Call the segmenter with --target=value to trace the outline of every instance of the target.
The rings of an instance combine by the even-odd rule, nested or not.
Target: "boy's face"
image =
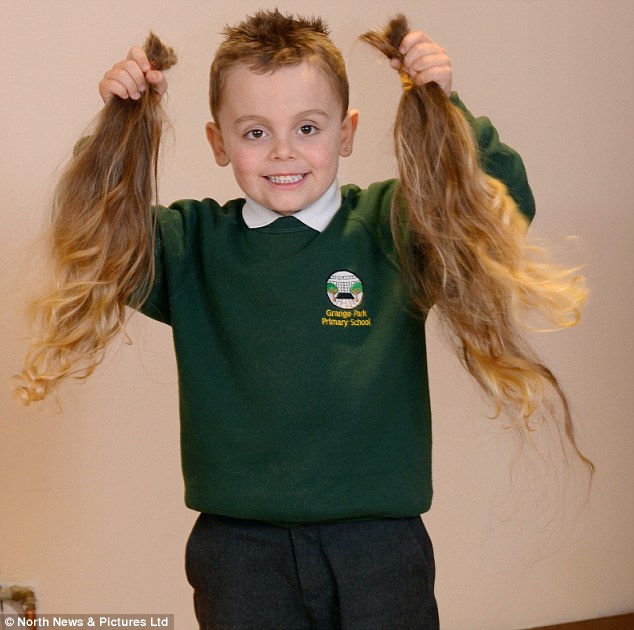
[[[222,98],[217,121],[207,124],[207,136],[217,163],[222,166],[232,165],[235,178],[242,191],[255,201],[282,214],[291,214],[313,203],[327,190],[336,176],[339,157],[350,155],[359,112],[351,110],[342,121],[341,103],[323,71],[317,67],[306,62],[299,65],[281,69],[269,74],[257,74],[242,65],[234,68],[226,79],[227,88]]]

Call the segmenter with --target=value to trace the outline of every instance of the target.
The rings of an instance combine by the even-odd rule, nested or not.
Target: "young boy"
[[[201,628],[293,629],[371,629],[438,628],[432,547],[419,515],[431,504],[431,427],[423,317],[413,314],[401,276],[388,220],[396,182],[380,182],[365,189],[337,183],[338,158],[351,155],[359,114],[348,106],[348,86],[343,59],[320,20],[288,17],[273,11],[259,13],[227,31],[211,67],[210,96],[213,119],[207,126],[207,136],[217,164],[231,167],[245,198],[220,205],[211,199],[182,201],[158,210],[156,281],[142,312],[172,326],[178,362],[183,460],[187,505],[201,513],[187,544],[187,573],[194,590],[196,612]],[[474,120],[455,95],[451,97],[474,127],[486,171],[505,182],[523,212],[533,215],[532,198],[519,156],[502,144],[487,119]],[[450,96],[452,72],[446,52],[419,30],[402,39],[403,63],[390,63],[419,85],[434,80]],[[149,87],[165,93],[165,75],[152,69],[142,50],[136,47],[100,81],[102,98],[136,98]]]

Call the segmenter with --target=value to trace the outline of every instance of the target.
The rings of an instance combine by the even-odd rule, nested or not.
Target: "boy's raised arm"
[[[435,82],[459,109],[471,127],[478,146],[481,166],[486,173],[503,182],[524,215],[531,221],[535,213],[535,203],[521,158],[515,150],[500,141],[497,131],[489,119],[485,117],[476,118],[469,111],[456,94],[451,92],[452,80],[452,71],[451,60],[445,49],[434,42],[428,35],[421,31],[410,31],[403,38],[399,47],[403,59],[390,59],[390,66],[400,73],[406,73],[412,83],[419,85]]]

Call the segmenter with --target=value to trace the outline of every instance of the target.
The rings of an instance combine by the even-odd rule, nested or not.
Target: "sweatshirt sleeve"
[[[149,294],[139,310],[149,317],[171,326],[171,296],[178,292],[192,270],[192,256],[195,250],[194,243],[199,236],[201,220],[204,216],[205,204],[194,200],[180,200],[166,207],[162,206],[155,207],[157,218],[154,258],[154,276]]]
[[[206,198],[202,200],[186,199],[174,202],[168,206],[156,206],[157,221],[154,258],[155,263],[154,276],[147,298],[139,309],[143,314],[168,325],[172,324],[172,310],[173,304],[185,286],[199,278],[206,278],[217,270],[212,268],[210,255],[215,249],[216,243],[224,238],[231,238],[241,224],[241,208],[245,199],[234,199],[221,206],[214,199]]]
[[[479,150],[481,162],[481,166],[486,173],[505,184],[511,196],[522,213],[531,221],[535,214],[535,203],[532,191],[529,185],[524,165],[520,155],[513,149],[500,141],[498,133],[488,117],[474,117],[459,98],[457,93],[453,92],[450,97],[451,102],[459,109],[472,128]]]

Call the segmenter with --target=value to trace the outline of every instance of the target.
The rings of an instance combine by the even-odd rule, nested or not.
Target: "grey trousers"
[[[431,542],[420,518],[384,519],[298,526],[286,528],[260,522],[200,514],[187,543],[186,566],[188,579],[194,590],[195,611],[201,630],[436,630],[439,626],[434,590],[435,569]]]

